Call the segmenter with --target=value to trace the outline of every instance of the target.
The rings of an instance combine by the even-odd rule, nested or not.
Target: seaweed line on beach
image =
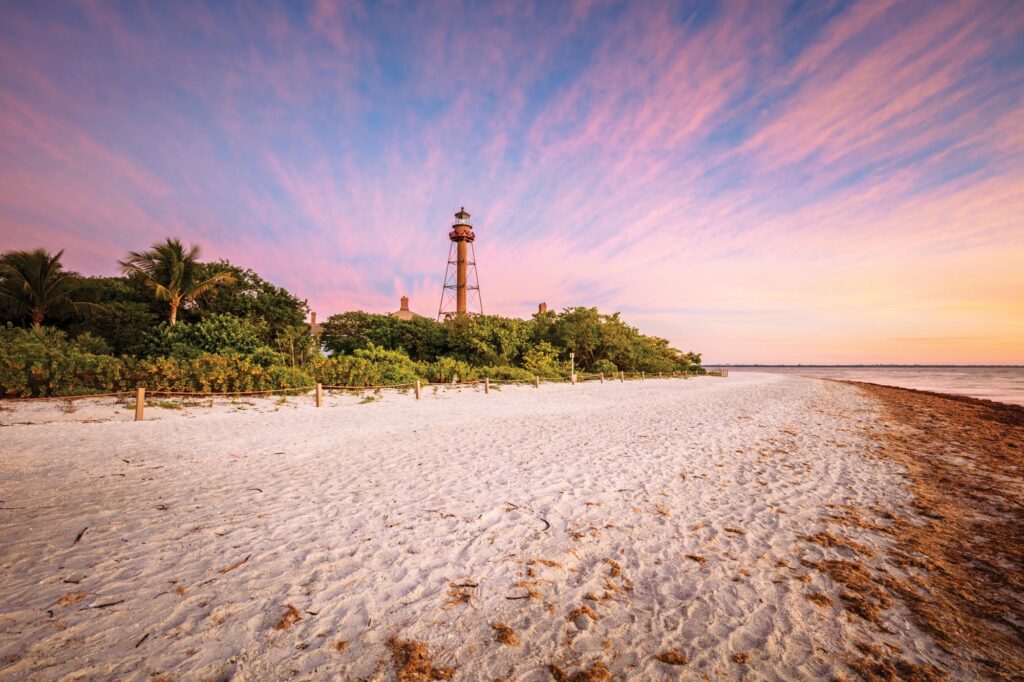
[[[915,622],[972,675],[992,679],[1021,679],[1024,675],[1024,487],[1024,408],[974,399],[867,384],[855,384],[883,407],[881,455],[906,468],[913,501],[908,514],[893,516],[885,527],[869,522],[892,536],[896,544],[888,560],[913,576],[908,581],[876,573],[870,588],[849,591],[842,597],[869,619],[876,608],[884,608],[890,599],[899,599],[909,610]],[[938,679],[938,670],[908,668],[879,653],[878,647],[861,647],[866,657],[850,664],[864,679]],[[840,583],[863,584],[861,569],[854,570],[844,562],[821,562],[817,567]],[[841,523],[858,525],[859,511],[836,518]]]

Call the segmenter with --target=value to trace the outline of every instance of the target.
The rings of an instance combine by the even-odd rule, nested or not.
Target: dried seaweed
[[[666,651],[668,652],[663,652],[655,656],[655,659],[663,663],[671,665],[687,665],[689,661],[688,657],[680,653],[673,651]]]
[[[285,613],[274,627],[275,630],[281,631],[286,630],[299,621],[302,620],[301,615],[295,607],[289,604],[285,604],[286,611]]]
[[[555,682],[611,682],[613,678],[610,672],[604,663],[597,662],[588,667],[571,674],[566,673],[556,665],[552,664],[548,665],[548,669],[552,676]]]
[[[392,662],[395,674],[399,682],[428,682],[432,680],[450,680],[454,673],[454,669],[449,667],[443,668],[435,668],[428,648],[423,642],[412,640],[399,640],[393,637],[388,640],[387,644],[392,656]]]
[[[1007,679],[1024,678],[1024,631],[1019,616],[1024,610],[1024,502],[1019,491],[1024,474],[1024,408],[958,396],[951,396],[866,384],[857,384],[867,393],[884,407],[886,435],[880,454],[907,468],[915,515],[894,518],[890,531],[898,546],[892,558],[897,565],[923,572],[913,580],[920,590],[904,584],[889,585],[908,607],[916,623],[977,677]],[[918,667],[904,675],[898,662],[889,661],[868,671],[878,679],[886,679],[894,666],[900,678],[912,673],[924,681],[933,671]]]
[[[518,647],[521,643],[513,629],[505,624],[500,622],[490,624],[495,633],[495,640],[499,643],[504,645]]]

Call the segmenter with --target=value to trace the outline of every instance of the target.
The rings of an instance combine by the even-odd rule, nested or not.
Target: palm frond
[[[194,299],[202,296],[216,286],[223,284],[232,284],[235,280],[234,276],[227,272],[220,272],[215,274],[206,280],[193,286],[185,295],[186,298]]]
[[[157,300],[169,301],[173,306],[199,297],[217,285],[234,281],[228,273],[219,273],[202,282],[196,283],[198,260],[201,248],[197,245],[193,245],[186,249],[179,239],[168,238],[162,242],[154,244],[147,252],[130,252],[125,260],[120,262],[123,271],[128,275],[140,277],[148,287],[152,289]]]
[[[25,311],[22,309],[24,306],[23,298],[15,293],[6,290],[2,287],[0,287],[0,303],[6,304],[8,308],[17,315],[23,315]]]
[[[0,301],[19,315],[32,314],[35,321],[41,321],[50,312],[74,307],[78,302],[74,295],[82,285],[82,280],[76,275],[63,271],[62,259],[64,250],[51,254],[42,249],[30,251],[14,251],[0,255]]]

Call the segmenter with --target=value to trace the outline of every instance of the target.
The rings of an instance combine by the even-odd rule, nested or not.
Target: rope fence
[[[271,395],[280,393],[303,392],[307,392],[316,388],[316,384],[311,386],[251,391],[217,392],[191,392],[155,390],[148,393],[151,397],[195,397],[199,398]]]
[[[354,386],[317,384],[307,386],[254,391],[198,392],[158,390],[149,391],[144,387],[139,387],[134,391],[86,394],[66,396],[39,396],[0,398],[0,402],[16,402],[69,401],[96,398],[124,398],[135,397],[135,421],[142,421],[146,397],[155,398],[196,398],[207,399],[299,394],[314,391],[316,407],[323,407],[323,391],[348,391],[359,392],[389,389],[414,389],[416,401],[421,399],[422,388],[432,386],[436,388],[461,387],[478,387],[483,385],[485,394],[489,392],[492,385],[499,388],[504,385],[532,385],[538,389],[541,383],[569,383],[573,385],[587,381],[613,381],[618,378],[619,382],[660,378],[681,378],[688,379],[693,376],[728,377],[728,370],[714,369],[702,373],[688,372],[647,373],[643,372],[618,372],[618,376],[599,373],[575,373],[568,377],[551,377],[543,379],[536,374],[532,380],[510,380],[485,378],[481,380],[441,382],[424,382],[420,380],[395,384]]]
[[[0,401],[22,402],[39,401],[64,401],[89,398],[120,397],[129,396],[134,392],[116,392],[114,393],[86,394],[67,396],[39,396],[17,397],[8,397],[0,398]]]
[[[375,390],[389,388],[409,388],[415,385],[417,382],[408,382],[404,383],[381,385],[355,386],[327,385],[321,385],[322,390],[353,390],[357,391],[370,390]],[[308,387],[312,389],[316,387]]]

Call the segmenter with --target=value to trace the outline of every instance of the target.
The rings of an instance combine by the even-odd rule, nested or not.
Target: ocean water
[[[944,393],[957,394],[1024,406],[1024,366],[1000,367],[906,366],[879,366],[861,367],[839,366],[748,366],[744,367],[726,367],[731,372],[750,371],[791,374],[814,377],[851,380]]]

